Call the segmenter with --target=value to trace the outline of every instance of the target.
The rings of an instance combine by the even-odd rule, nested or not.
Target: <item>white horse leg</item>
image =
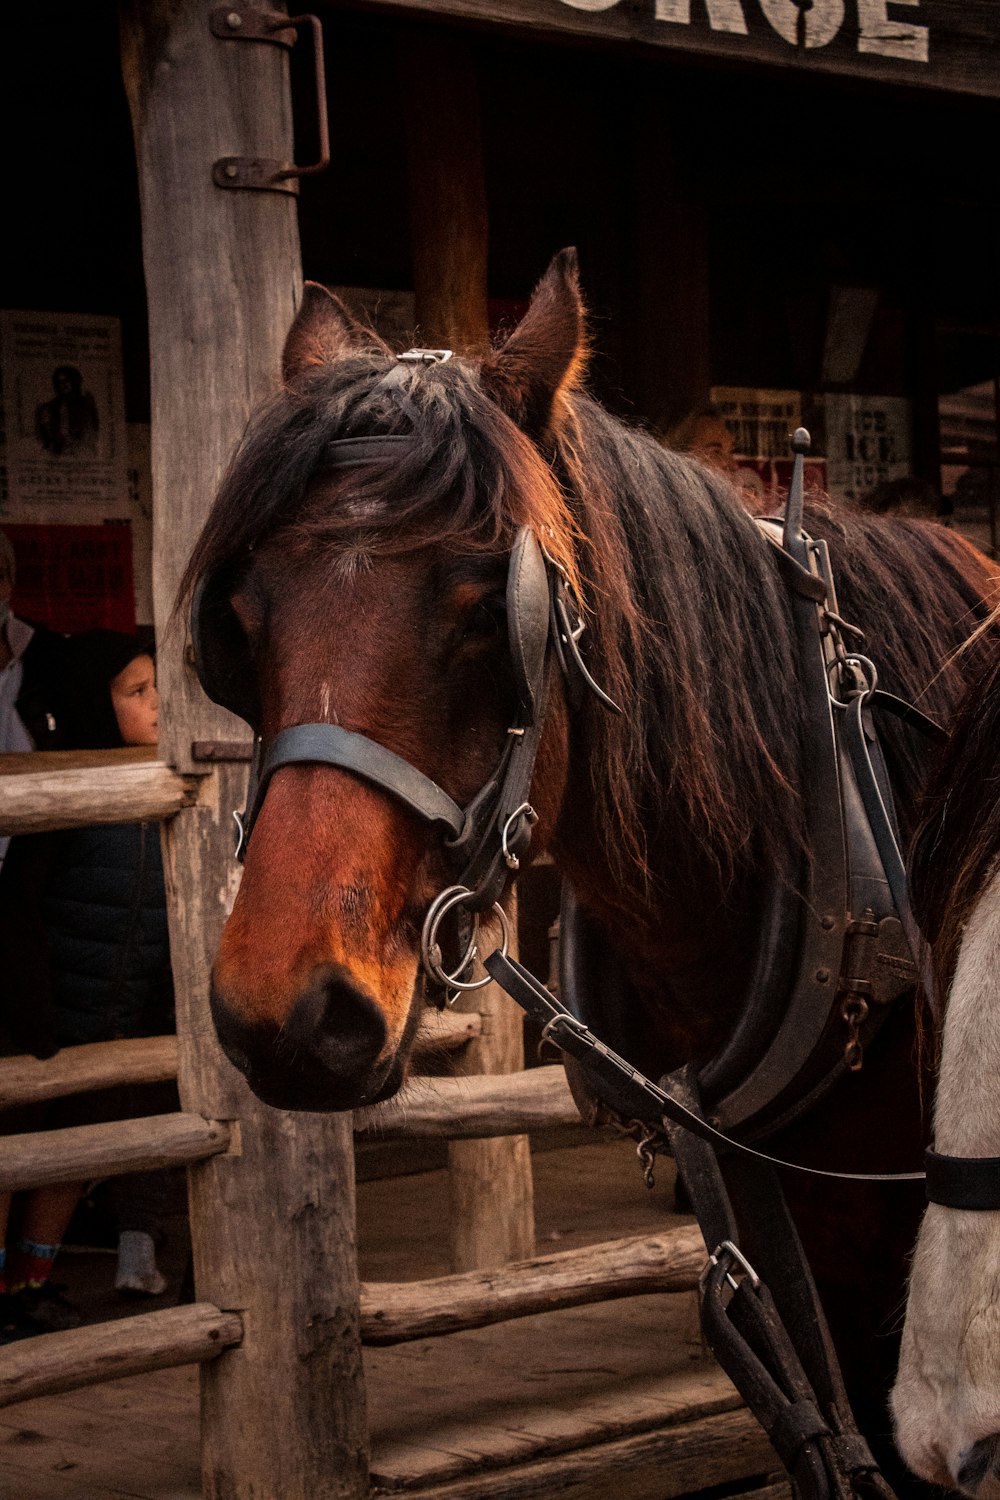
[[[899,1371],[891,1402],[900,1452],[913,1470],[930,1481],[959,1489],[976,1500],[1000,1500],[1000,1212],[959,1211],[931,1204],[925,1214],[914,1256]],[[940,1152],[960,1156],[1000,1156],[1000,872],[993,877],[972,914],[961,945],[944,1027],[941,1071],[935,1108],[935,1145]]]

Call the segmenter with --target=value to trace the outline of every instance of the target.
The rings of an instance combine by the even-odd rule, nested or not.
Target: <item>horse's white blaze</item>
[[[930,1204],[923,1221],[914,1256],[899,1372],[891,1400],[898,1445],[909,1466],[928,1480],[953,1487],[974,1443],[1000,1434],[1000,1212],[964,1212]],[[990,880],[971,917],[962,940],[944,1027],[942,1061],[935,1110],[935,1143],[939,1152],[963,1156],[1000,1156],[1000,871]],[[980,1500],[1000,1500],[1000,1475],[994,1473],[966,1491]]]

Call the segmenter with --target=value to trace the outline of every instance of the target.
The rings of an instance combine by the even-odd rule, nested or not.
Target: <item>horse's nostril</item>
[[[1000,1479],[1000,1432],[977,1441],[962,1452],[956,1477],[958,1485],[966,1495],[975,1496],[986,1479]]]
[[[327,965],[316,971],[308,988],[297,1000],[282,1030],[278,1051],[305,1052],[333,1074],[350,1077],[371,1066],[384,1048],[387,1037],[386,1021],[372,998],[355,984],[348,971],[337,965]]]

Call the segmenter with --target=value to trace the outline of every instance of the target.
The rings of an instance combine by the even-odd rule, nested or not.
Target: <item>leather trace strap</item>
[[[486,958],[484,967],[497,984],[521,1006],[541,1030],[543,1039],[552,1042],[581,1065],[596,1095],[625,1121],[635,1121],[660,1130],[667,1119],[717,1148],[773,1166],[828,1179],[879,1183],[923,1181],[925,1172],[891,1173],[850,1173],[821,1169],[773,1156],[725,1135],[677,1098],[653,1082],[607,1046],[563,1006],[527,969],[498,950]]]
[[[960,1157],[937,1153],[933,1148],[925,1152],[926,1184],[926,1196],[930,1202],[948,1208],[969,1211],[1000,1211],[1000,1157]]]
[[[769,1436],[803,1500],[844,1500],[850,1496],[887,1498],[891,1494],[866,1443],[856,1427],[817,1291],[775,1172],[770,1165],[742,1154],[720,1157],[713,1144],[673,1121],[665,1122],[679,1171],[691,1198],[710,1255],[700,1282],[702,1323],[707,1342]],[[693,1069],[685,1067],[663,1080],[674,1100],[699,1119],[703,1110]]]

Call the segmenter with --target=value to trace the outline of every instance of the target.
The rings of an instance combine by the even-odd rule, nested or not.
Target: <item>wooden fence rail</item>
[[[60,1393],[88,1385],[179,1365],[208,1361],[243,1340],[242,1318],[203,1302],[36,1337],[0,1349],[0,1407],[35,1397]]]
[[[685,1225],[654,1236],[632,1236],[508,1265],[492,1271],[477,1271],[419,1281],[396,1283],[361,1283],[361,1340],[368,1345],[387,1345],[481,1327],[520,1317],[619,1298],[663,1292],[683,1292],[695,1289],[707,1255],[698,1227]]]
[[[130,1120],[2,1137],[0,1141],[0,1193],[35,1187],[189,1164],[228,1151],[238,1128],[229,1122],[208,1121],[194,1114],[176,1113]]]
[[[156,760],[107,765],[79,766],[67,769],[25,771],[20,774],[0,774],[0,835],[17,835],[99,823],[123,823],[165,819],[197,801],[203,777],[178,775],[170,766]]]
[[[395,1098],[355,1114],[355,1131],[366,1138],[387,1140],[421,1138],[458,1140],[526,1134],[538,1131],[580,1126],[580,1116],[561,1065],[548,1065],[520,1073],[415,1080]]]
[[[167,1081],[177,1077],[177,1040],[175,1036],[112,1040],[65,1048],[51,1058],[42,1060],[29,1056],[0,1057],[0,1111],[79,1093],[100,1090],[121,1085]],[[413,1059],[418,1068],[450,1055],[481,1034],[482,1022],[479,1013],[439,1012],[430,1008],[422,1021],[414,1043]]]

